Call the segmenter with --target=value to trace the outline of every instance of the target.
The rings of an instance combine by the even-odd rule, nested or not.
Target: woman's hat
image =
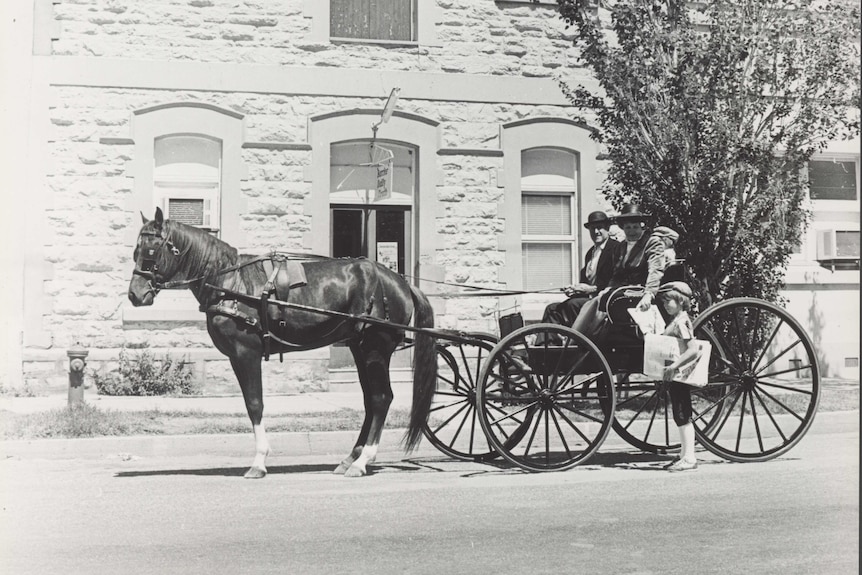
[[[594,211],[588,215],[587,221],[583,226],[588,229],[595,226],[602,226],[607,227],[610,225],[611,221],[603,211]]]
[[[692,291],[690,287],[687,283],[679,281],[674,281],[661,285],[658,291],[659,294],[668,294],[672,292],[676,292],[688,298],[692,298]]]
[[[668,238],[675,244],[679,238],[679,234],[674,230],[668,227],[664,226],[658,226],[653,229],[652,234],[653,235],[663,238]]]
[[[614,217],[614,221],[621,223],[627,221],[645,221],[651,217],[651,214],[641,212],[639,206],[636,204],[625,204],[620,212],[620,214]]]

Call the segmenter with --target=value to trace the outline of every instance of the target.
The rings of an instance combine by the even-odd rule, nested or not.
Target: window
[[[219,212],[221,180],[222,147],[219,141],[200,136],[181,135],[160,137],[155,140],[154,155],[154,174],[153,194],[156,205],[162,207],[167,218],[217,233],[219,229]]]
[[[538,290],[558,287],[572,283],[576,248],[574,218],[575,214],[576,174],[576,158],[572,153],[549,148],[538,148],[523,151],[521,165],[521,220],[523,285],[525,290]]]
[[[416,0],[330,0],[330,34],[332,38],[360,39],[417,42],[417,19]]]
[[[852,161],[841,161],[820,160],[809,162],[808,166],[810,198],[814,200],[846,200],[855,201],[857,197],[856,163]]]

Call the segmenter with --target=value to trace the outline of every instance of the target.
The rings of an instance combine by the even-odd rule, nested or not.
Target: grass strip
[[[83,404],[34,413],[24,414],[0,411],[0,440],[25,440],[55,438],[79,438],[117,436],[210,434],[219,433],[249,433],[252,427],[245,414],[224,414],[195,411],[166,411],[155,409],[136,411],[121,411],[101,408],[91,404]],[[267,431],[276,432],[358,431],[364,419],[364,411],[349,409],[342,409],[337,411],[266,415],[265,420]],[[859,389],[827,389],[822,392],[818,413],[859,410]],[[387,428],[406,428],[410,419],[407,408],[390,409],[386,424]]]

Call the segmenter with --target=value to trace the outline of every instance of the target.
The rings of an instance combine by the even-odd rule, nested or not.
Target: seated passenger
[[[608,286],[614,267],[614,257],[620,243],[609,238],[610,220],[604,212],[600,211],[590,213],[584,227],[588,229],[594,243],[587,252],[584,266],[580,272],[579,284],[568,286],[564,290],[569,299],[547,305],[542,318],[542,323],[549,323],[568,326],[572,326],[582,307],[594,296]]]
[[[613,220],[621,226],[627,240],[616,249],[614,271],[608,286],[601,295],[608,293],[614,288],[627,285],[644,285],[644,293],[638,305],[640,310],[647,310],[652,303],[658,290],[664,272],[668,265],[666,250],[672,247],[678,237],[677,233],[669,228],[659,227],[655,232],[648,234],[646,224],[652,216],[641,212],[637,204],[626,204]],[[600,311],[600,303],[603,297],[596,297],[586,302],[574,323],[574,329],[593,339],[598,339],[606,317],[605,313]]]

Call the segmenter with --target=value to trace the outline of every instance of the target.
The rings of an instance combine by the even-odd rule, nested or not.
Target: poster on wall
[[[381,264],[397,273],[398,273],[398,242],[377,242],[377,261]]]

